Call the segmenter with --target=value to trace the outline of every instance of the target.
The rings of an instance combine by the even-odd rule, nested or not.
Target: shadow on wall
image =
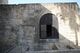
[[[61,9],[62,15],[62,19],[64,22],[65,24],[67,18],[69,21],[69,25],[71,29],[75,32],[75,39],[77,40],[75,40],[77,47],[78,45],[78,40],[79,42],[78,37],[78,33],[80,28],[80,24],[79,21],[80,23],[80,18],[78,14],[77,13],[78,8],[77,10],[69,9],[68,9],[64,6],[62,6]],[[75,8],[77,8],[76,6]],[[67,12],[64,12],[65,11]],[[77,24],[77,22],[78,22],[78,23]]]
[[[8,49],[12,49],[14,45],[14,46],[18,44],[16,43],[18,35],[23,35],[21,34],[21,30],[23,30],[23,29],[20,29],[21,27],[23,28],[21,25],[18,26],[16,24],[10,24],[5,21],[11,21],[12,22],[10,19],[12,18],[13,19],[14,17],[10,16],[10,18],[9,18],[9,13],[11,13],[10,11],[11,9],[9,10],[9,8],[4,6],[4,4],[3,7],[0,6],[0,12],[1,12],[0,14],[2,15],[0,17],[1,19],[0,19],[1,23],[0,23],[0,30],[1,32],[0,32],[0,53],[4,53],[4,51],[8,50]],[[39,19],[39,16],[41,16],[41,14],[40,14],[43,11],[44,14],[45,10],[50,11],[44,7],[44,6],[40,5],[41,6],[40,9],[38,9],[36,10],[34,9],[36,11],[36,13],[34,13],[34,10],[33,13],[30,15],[31,16],[33,14],[33,16],[31,17],[36,18],[34,22],[31,22],[31,21],[29,23],[31,22],[31,23],[34,23],[37,20],[39,21],[38,19]],[[75,30],[75,33],[76,33],[76,31],[79,31],[77,30],[78,29],[73,26],[74,24],[76,24],[75,26],[78,26],[78,24],[76,23],[75,17],[74,20],[72,20],[73,18],[70,18],[69,24],[70,23],[71,28],[73,28]],[[60,34],[60,35],[63,39],[62,39],[62,43],[64,41],[65,44],[65,42],[64,39],[69,42],[73,44],[74,43],[65,38],[65,37],[63,37],[63,35]],[[54,36],[54,34],[58,35],[58,31],[57,30],[55,30],[55,28],[54,27],[52,27],[52,30],[54,31],[54,30],[57,31],[57,33],[56,32],[53,32],[53,36]],[[24,17],[23,17],[23,11],[21,11],[22,15],[21,15],[23,18],[22,19],[23,19]],[[25,19],[26,22],[25,23],[28,23],[29,20]],[[37,41],[38,38],[37,38],[37,34],[36,37],[34,38]],[[9,25],[6,32],[6,26]],[[46,41],[43,41],[43,44],[46,43]],[[37,6],[37,7],[35,6],[37,9],[39,6]],[[14,6],[11,6],[11,8],[13,9],[12,7]],[[36,14],[36,16],[34,16],[34,14]],[[57,38],[60,38],[57,36]],[[31,7],[30,9],[32,9]],[[36,17],[38,17],[37,19]],[[14,27],[13,25],[15,25]],[[15,22],[15,19],[14,22]],[[14,36],[17,36],[17,37]],[[19,8],[18,9],[19,10]],[[28,12],[26,11],[26,12]],[[30,16],[28,15],[28,16]],[[23,23],[24,24],[24,22]],[[8,28],[10,28],[8,29]],[[7,34],[8,33],[8,35]],[[17,34],[17,33],[19,33]],[[12,34],[14,34],[12,35]],[[6,37],[6,36],[8,36]],[[7,5],[6,5],[7,6]],[[22,5],[23,6],[23,5]],[[26,10],[26,9],[25,9]],[[29,9],[28,10],[29,10]],[[13,13],[12,13],[13,14]],[[20,15],[20,14],[19,15]],[[31,20],[31,19],[30,19]],[[33,20],[33,19],[32,19]],[[24,20],[23,20],[24,21]],[[19,30],[20,30],[20,31]],[[5,33],[6,33],[6,34]],[[13,37],[14,37],[14,38]],[[39,44],[40,45],[40,44]],[[12,47],[12,48],[11,47]],[[20,51],[20,50],[19,50]],[[17,52],[17,51],[16,52]]]
[[[0,5],[0,53],[4,53],[5,52],[6,53],[12,50],[14,50],[15,47],[20,46],[18,45],[19,43],[19,39],[20,41],[19,37],[21,38],[23,38],[19,36],[24,36],[23,34],[25,33],[21,31],[25,30],[23,29],[24,27],[22,25],[26,25],[27,28],[27,24],[29,26],[33,26],[37,25],[37,20],[40,18],[38,17],[42,15],[40,13],[45,11],[45,10],[49,11],[42,6],[43,5],[37,4],[29,4],[28,6],[23,4],[22,6],[22,3],[20,7],[19,5]],[[16,22],[20,19],[14,19],[15,17],[18,18],[18,17],[21,18],[22,21],[18,22]],[[35,43],[37,41],[38,37],[37,39],[37,35],[36,34],[34,39],[36,40]],[[25,42],[26,44],[27,45],[26,41],[27,42],[29,40],[25,40],[26,42]],[[20,23],[19,25],[20,22],[24,24],[21,25]],[[28,46],[25,46],[25,48],[26,47]],[[15,6],[15,8],[13,7]],[[24,12],[25,10],[25,14]],[[23,39],[25,39],[24,37]],[[18,7],[20,8],[17,8]],[[19,11],[16,11],[17,10]]]
[[[54,32],[53,37],[57,38],[59,38],[59,40],[60,41],[54,41],[54,38],[52,39],[45,39],[39,40],[38,45],[37,44],[34,48],[34,51],[39,51],[46,50],[45,48],[50,46],[48,45],[51,43],[54,45],[52,47],[47,50],[59,50],[74,49],[78,49],[78,48],[73,42],[69,40],[59,33],[57,29],[54,27],[53,26],[54,31],[53,34]],[[46,40],[53,40],[49,42],[49,41]],[[55,35],[56,35],[56,36],[55,37]],[[59,37],[58,36],[59,34]],[[56,40],[57,40],[57,39],[56,38]],[[57,44],[56,45],[56,43],[57,43]],[[46,45],[47,45],[47,46],[46,47]],[[57,48],[57,46],[58,46],[58,47]]]
[[[73,17],[71,14],[71,17],[69,19],[69,25],[72,30],[74,30],[75,34],[76,42],[77,47],[78,45],[78,36],[77,32],[79,32],[80,25],[78,24],[77,23],[76,18],[77,20],[76,15],[77,14],[73,11],[70,11],[73,13]],[[78,16],[78,18],[79,18],[79,17]],[[78,22],[79,22],[79,21],[78,20]]]
[[[7,6],[5,7],[3,5],[0,5],[0,53],[4,53],[4,51],[6,51],[7,49],[12,49],[14,47],[13,45],[15,44],[13,42],[15,42],[15,40],[14,39],[13,36],[11,36],[12,34],[11,34],[11,30],[10,30],[11,27],[9,27],[9,22],[8,21],[10,20],[8,16],[9,16],[9,13],[11,9],[10,8],[7,8]],[[13,43],[13,44],[12,43]]]
[[[59,38],[59,37],[60,35],[60,39],[59,40],[63,46],[64,44],[66,48],[67,47],[68,49],[72,49],[75,48],[73,49],[77,48],[76,44],[75,46],[73,42],[64,37],[62,37],[64,36],[60,34],[59,33],[58,30],[54,27],[52,27],[53,35],[53,37],[58,38]],[[42,40],[38,43],[41,44],[39,43],[43,43],[44,46],[47,41],[45,40]],[[69,22],[70,24],[71,25],[71,23],[74,23],[76,21],[72,22],[71,21]],[[70,27],[73,28],[74,28],[74,26],[72,26]],[[56,36],[57,35],[59,34],[59,35],[59,36]],[[41,50],[43,50],[42,48]],[[47,10],[48,10],[48,9],[47,8]],[[63,15],[64,15],[64,14],[63,13]],[[45,19],[44,18],[44,20],[45,20]],[[72,19],[71,18],[71,20],[72,20]],[[64,19],[64,21],[65,21],[65,20]],[[57,22],[57,24],[58,24],[58,23]],[[76,25],[75,24],[75,26],[76,26]],[[40,45],[39,46],[40,48]]]
[[[64,35],[59,34],[60,38],[59,43],[60,41],[60,45],[61,44],[67,48],[68,49],[76,49],[80,47],[77,46],[71,41],[63,36]]]

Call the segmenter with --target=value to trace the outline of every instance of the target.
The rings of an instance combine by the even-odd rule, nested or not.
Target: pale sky
[[[80,7],[80,0],[9,0],[9,2],[7,3],[12,4],[20,4],[33,3],[53,3],[66,2],[77,2],[79,5]]]

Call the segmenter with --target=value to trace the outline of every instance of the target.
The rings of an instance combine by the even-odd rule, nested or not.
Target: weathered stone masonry
[[[8,49],[11,49],[12,48],[14,52],[15,48],[20,48],[18,47],[22,48],[22,52],[27,51],[35,51],[50,50],[54,50],[54,48],[53,48],[56,43],[57,46],[57,44],[61,46],[61,47],[57,49],[61,50],[65,50],[64,49],[63,47],[67,47],[65,46],[68,45],[72,47],[72,48],[76,48],[75,45],[76,44],[75,39],[76,41],[75,36],[76,31],[78,34],[77,36],[79,37],[79,35],[80,30],[75,29],[77,28],[79,29],[80,22],[78,20],[78,24],[76,23],[76,19],[72,17],[76,17],[77,19],[79,18],[77,12],[78,8],[77,10],[78,7],[76,3],[59,3],[61,4],[55,3],[57,4],[28,4],[12,5],[0,5],[0,44],[1,42],[0,47],[1,47],[0,49],[2,53]],[[59,39],[40,39],[40,20],[43,15],[48,14],[50,14],[48,13],[52,14],[52,26],[56,28],[58,31],[59,35]],[[79,39],[78,40],[78,45],[79,43]],[[76,7],[74,10],[75,5]],[[71,8],[68,7],[72,6],[71,7]],[[74,26],[74,27],[72,26],[73,24]],[[70,29],[73,28],[73,30]],[[46,29],[42,30],[45,31],[45,30]],[[76,25],[78,26],[75,26]]]

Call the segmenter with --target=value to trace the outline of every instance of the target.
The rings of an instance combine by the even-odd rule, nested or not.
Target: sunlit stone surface
[[[45,4],[28,4],[12,5],[0,5],[0,53],[57,53],[61,52],[66,53],[80,53],[80,48],[79,50],[80,42],[79,36],[80,34],[80,16],[78,15],[79,5],[78,7],[77,3],[73,2],[74,3],[61,3]]]

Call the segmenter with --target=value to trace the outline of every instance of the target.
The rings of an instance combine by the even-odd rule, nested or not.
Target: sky
[[[54,3],[67,2],[77,2],[80,7],[80,0],[9,0],[9,2],[7,3],[12,4],[20,4],[33,3]]]

